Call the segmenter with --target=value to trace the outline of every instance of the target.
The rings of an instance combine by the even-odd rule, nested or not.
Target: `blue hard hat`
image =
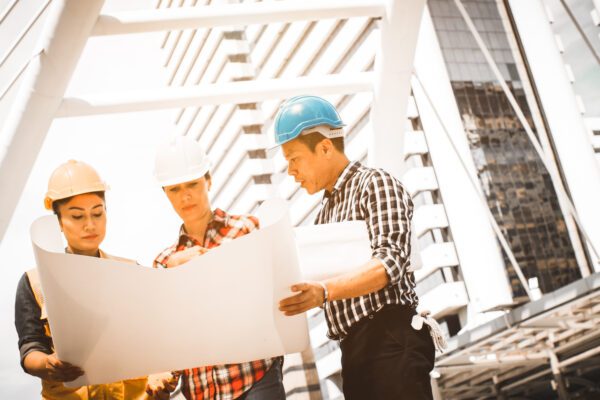
[[[275,140],[278,146],[296,138],[306,129],[321,125],[327,125],[335,129],[340,128],[344,125],[337,111],[333,105],[321,97],[308,95],[301,95],[289,99],[283,103],[278,112],[274,122]]]

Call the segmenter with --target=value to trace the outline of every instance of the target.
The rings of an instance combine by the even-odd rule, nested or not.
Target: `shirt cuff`
[[[400,258],[386,252],[378,252],[373,255],[373,257],[380,261],[383,266],[384,267],[389,280],[389,284],[392,285],[396,284],[400,281],[401,277],[401,271],[399,265],[398,258]]]
[[[45,343],[33,341],[23,344],[20,348],[20,362],[21,366],[26,373],[27,371],[24,365],[24,360],[28,354],[34,351],[38,351],[42,352],[46,354],[52,354],[52,350]]]

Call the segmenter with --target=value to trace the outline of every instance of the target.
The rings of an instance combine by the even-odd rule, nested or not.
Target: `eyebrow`
[[[72,210],[76,210],[85,211],[85,209],[80,207],[72,206],[67,209]],[[101,204],[98,204],[95,206],[91,208],[93,209],[104,206]]]

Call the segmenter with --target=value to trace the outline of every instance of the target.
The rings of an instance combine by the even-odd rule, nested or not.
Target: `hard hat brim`
[[[181,176],[174,177],[167,179],[161,179],[157,177],[157,180],[161,187],[171,186],[188,182],[196,180],[201,178],[205,176],[210,170],[210,165],[206,168],[196,172]]]

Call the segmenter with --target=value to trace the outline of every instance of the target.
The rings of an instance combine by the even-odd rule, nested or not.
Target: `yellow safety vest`
[[[75,388],[66,387],[62,382],[58,382],[42,380],[42,400],[134,400],[151,399],[145,391],[147,382],[147,377],[142,377],[108,384],[92,385]],[[44,322],[46,336],[51,337],[50,328],[47,319],[45,303],[42,293],[37,269],[33,269],[26,272],[35,298],[41,310],[41,315],[40,319]],[[134,261],[109,255],[100,250],[100,257],[115,260],[131,263],[136,263]]]

